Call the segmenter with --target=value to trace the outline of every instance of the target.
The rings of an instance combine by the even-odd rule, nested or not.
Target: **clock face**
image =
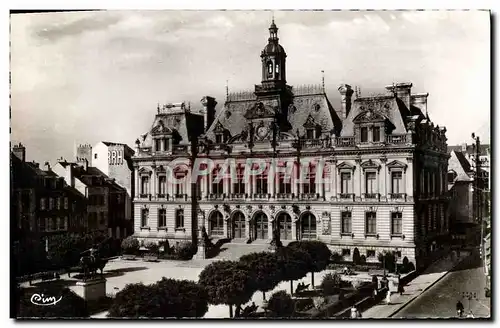
[[[264,126],[262,126],[258,128],[257,133],[260,138],[262,138],[266,136],[268,132],[268,128]]]

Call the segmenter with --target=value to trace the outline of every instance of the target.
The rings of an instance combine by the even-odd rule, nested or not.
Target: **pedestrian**
[[[362,318],[361,312],[360,312],[358,308],[357,313],[357,318]]]
[[[398,291],[400,295],[403,295],[404,291],[404,288],[402,284],[400,282],[398,285]]]
[[[457,301],[456,306],[456,310],[459,317],[462,317],[464,309],[464,307],[461,301],[459,301],[461,300]]]
[[[357,312],[358,312],[355,306],[354,305],[351,309],[351,317],[352,319],[356,319],[357,317]]]
[[[391,293],[388,289],[386,296],[386,304],[389,305],[391,301]]]

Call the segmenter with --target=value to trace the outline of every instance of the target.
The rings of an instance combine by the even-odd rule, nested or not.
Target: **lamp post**
[[[481,199],[481,195],[479,192],[480,162],[480,138],[473,133],[472,132],[472,137],[475,141],[475,148],[476,152],[475,159],[475,168],[476,174],[475,172],[474,187],[474,195],[476,199],[476,211],[477,219],[480,225],[481,232],[480,237],[480,250],[481,262],[484,263],[484,242],[483,237],[484,231],[484,227],[482,219],[481,206],[482,204]]]

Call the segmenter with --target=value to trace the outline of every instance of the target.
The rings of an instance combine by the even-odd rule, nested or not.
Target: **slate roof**
[[[347,117],[343,122],[341,136],[345,137],[354,135],[354,119],[363,112],[370,109],[374,112],[384,117],[391,122],[394,128],[392,133],[397,134],[402,134],[407,133],[407,126],[408,118],[412,116],[418,116],[421,118],[425,118],[422,112],[418,107],[411,105],[409,110],[404,103],[404,102],[392,95],[386,96],[363,97],[354,99],[351,109]]]
[[[174,132],[174,136],[178,139],[180,144],[188,144],[192,137],[197,138],[203,131],[204,124],[203,123],[203,115],[182,111],[175,112],[166,112],[157,114],[148,132],[139,137],[140,147],[152,147],[153,140],[152,137],[152,130],[162,121],[165,127],[167,127]]]
[[[335,131],[340,132],[341,126],[341,121],[333,107],[324,93],[313,93],[308,94],[301,93],[293,97],[293,102],[288,111],[288,121],[291,126],[291,130],[287,132],[295,135],[298,129],[300,136],[305,134],[304,124],[310,116],[315,123],[321,126],[323,132]],[[276,100],[258,100],[255,96],[249,95],[246,99],[240,100],[229,100],[224,105],[217,113],[213,122],[205,134],[207,138],[213,140],[215,139],[214,130],[219,122],[230,134],[232,138],[242,133],[247,128],[248,120],[244,117],[248,110],[254,106],[258,102],[263,102],[266,107],[273,107],[277,104]]]
[[[484,156],[488,155],[488,149],[492,150],[490,144],[481,144],[480,147],[480,156]],[[458,151],[462,153],[463,149],[462,145],[452,145],[454,146],[449,146],[447,147],[448,153],[449,154],[453,151]],[[471,143],[470,145],[466,145],[466,150],[465,152],[469,154],[475,154],[475,150],[473,145]]]
[[[89,186],[101,185],[100,183],[96,185],[95,177],[102,179],[102,184],[108,187],[118,191],[125,191],[127,190],[119,185],[96,167],[88,167],[87,170],[80,166],[73,168],[73,172],[76,178],[86,185]]]
[[[128,150],[127,151],[134,153],[134,152],[127,144],[121,143],[117,143],[104,141],[101,141],[104,145],[109,146],[117,146],[115,145],[126,146],[124,147]]]
[[[474,181],[469,175],[470,169],[471,168],[469,163],[462,152],[451,151],[452,152],[448,161],[448,171],[454,171],[457,175],[455,182],[459,181],[468,182]]]

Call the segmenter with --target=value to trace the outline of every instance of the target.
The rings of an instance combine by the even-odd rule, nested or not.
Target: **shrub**
[[[379,262],[382,264],[383,268],[385,264],[385,269],[389,272],[393,272],[395,271],[396,263],[396,258],[394,252],[388,252],[384,253],[380,253],[378,254],[378,258]],[[384,264],[384,260],[385,258],[385,262]]]
[[[19,301],[16,318],[27,318],[31,317],[46,318],[84,318],[88,317],[88,312],[86,302],[79,296],[67,288],[53,287],[47,287],[23,289],[18,289],[18,299]],[[36,305],[32,303],[32,297],[36,294],[45,299],[50,297],[54,297],[54,301],[61,297],[61,300],[54,305],[44,306]],[[44,303],[41,299],[40,303]]]
[[[268,303],[267,308],[275,317],[287,318],[293,316],[294,312],[294,302],[290,295],[283,291],[278,291],[271,295]]]
[[[137,254],[139,250],[140,246],[138,239],[132,236],[129,236],[123,240],[121,246],[125,253],[127,253],[133,255]]]
[[[360,257],[360,253],[357,247],[355,249],[354,247],[353,255],[352,259],[354,264],[360,264],[361,262]]]
[[[341,278],[339,274],[333,273],[327,273],[323,278],[320,287],[322,288],[324,295],[332,295],[337,294],[340,288],[341,284]]]
[[[159,242],[159,248],[162,247],[163,247],[163,252],[161,253],[168,254],[169,254],[171,249],[170,248],[169,242],[168,239],[166,239],[164,240]]]
[[[366,256],[365,255],[361,255],[360,260],[360,264],[366,264]]]
[[[123,290],[117,293],[109,312],[109,317],[133,318],[142,317],[163,317],[168,318],[201,317],[208,311],[208,295],[204,288],[192,281],[170,279],[164,278],[158,282],[150,285],[136,284],[127,285]]]
[[[312,298],[314,306],[317,310],[320,310],[327,302],[325,298],[320,296],[317,296]]]
[[[295,300],[295,310],[297,311],[304,312],[308,310],[313,308],[314,306],[313,300],[310,298],[301,298]]]
[[[334,252],[331,257],[330,260],[334,263],[339,263],[343,262],[343,258],[339,253],[335,252]]]
[[[158,244],[153,242],[149,242],[146,246],[146,247],[150,253],[154,253],[157,254],[159,249],[159,248]]]
[[[191,260],[197,250],[191,242],[184,242],[180,243],[176,250],[176,253],[178,257],[178,259],[183,260]]]

